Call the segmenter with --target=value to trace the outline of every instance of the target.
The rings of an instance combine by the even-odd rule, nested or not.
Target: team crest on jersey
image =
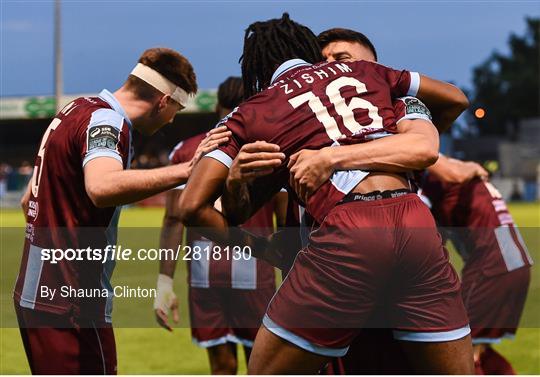
[[[87,150],[90,151],[94,149],[107,149],[116,150],[118,144],[120,131],[116,128],[108,125],[98,125],[90,127],[88,131]]]
[[[405,111],[406,115],[411,114],[421,114],[425,115],[430,119],[432,119],[431,114],[428,108],[421,101],[414,97],[408,97],[404,98],[405,107]]]

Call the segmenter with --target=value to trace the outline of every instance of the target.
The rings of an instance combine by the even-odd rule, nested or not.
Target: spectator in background
[[[8,179],[13,170],[11,166],[9,164],[5,163],[1,163],[0,166],[0,199],[4,196],[7,191],[8,185]]]

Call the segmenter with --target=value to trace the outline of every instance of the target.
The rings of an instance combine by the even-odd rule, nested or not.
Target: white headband
[[[168,94],[177,102],[184,107],[186,107],[188,99],[188,93],[155,70],[143,64],[138,63],[130,74],[139,78],[155,88],[164,94]]]

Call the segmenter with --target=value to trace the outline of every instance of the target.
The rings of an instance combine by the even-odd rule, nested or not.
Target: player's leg
[[[376,233],[369,227],[381,219],[377,215],[377,209],[366,210],[364,203],[346,203],[334,208],[319,228],[311,233],[309,246],[299,252],[292,268],[270,304],[256,339],[248,368],[251,373],[295,373],[316,374],[331,357],[342,357],[358,331],[370,317],[376,302],[381,296],[382,288],[392,272],[395,255],[394,251],[393,228],[387,228],[388,234]]]
[[[84,323],[78,331],[79,351],[80,374],[117,374],[117,363],[115,337],[112,326],[105,325],[97,325],[94,323]]]
[[[259,287],[255,289],[230,289],[226,297],[227,303],[227,316],[235,341],[243,346],[245,356],[246,364],[249,362],[251,351],[264,315],[267,307],[275,292],[275,284],[269,286]]]
[[[393,217],[400,235],[397,239],[396,249],[399,250],[399,263],[389,284],[392,300],[389,312],[390,320],[395,329],[394,338],[402,342],[403,348],[414,370],[422,373],[463,374],[474,374],[472,346],[468,317],[462,300],[459,277],[449,262],[448,254],[436,229],[434,220],[427,207],[415,196],[403,197],[401,205],[396,207],[394,213],[386,212],[389,218]]]
[[[17,311],[25,348],[32,373],[37,374],[116,374],[116,350],[113,331],[111,327],[96,328],[92,323],[78,323],[76,328],[69,317],[17,307]]]
[[[511,338],[515,335],[526,300],[530,278],[530,268],[526,266],[509,272],[496,274],[488,277],[482,266],[486,263],[481,260],[473,265],[466,263],[463,273],[463,297],[471,323],[471,334],[473,339],[475,364],[478,370],[488,374],[511,374],[515,373],[509,361],[493,349],[491,345],[497,343],[506,338]]]
[[[228,342],[220,345],[207,348],[207,352],[210,364],[211,374],[216,375],[232,375],[237,373],[237,369],[238,365],[237,360],[237,345],[234,343]]]
[[[237,370],[236,344],[230,342],[231,331],[226,316],[221,297],[223,290],[219,288],[201,288],[189,287],[189,306],[192,341],[200,347],[207,349],[211,372],[213,374],[235,374]]]
[[[517,374],[513,368],[511,364],[504,356],[499,353],[488,344],[486,344],[479,356],[479,364],[483,373],[489,375],[513,375]]]
[[[414,342],[402,341],[402,347],[408,357],[409,362],[416,373],[429,374],[451,374],[470,375],[475,374],[472,355],[472,346],[470,334],[460,339],[446,342]]]
[[[248,366],[248,374],[316,374],[319,370],[330,358],[327,356],[319,355],[305,350],[291,343],[269,331],[266,327],[262,326],[258,333]]]

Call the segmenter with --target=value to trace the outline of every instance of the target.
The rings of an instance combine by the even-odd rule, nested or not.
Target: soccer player
[[[499,192],[487,179],[487,172],[479,165],[473,162],[466,162],[441,156],[438,162],[428,169],[420,184],[421,188],[420,193],[424,197],[443,233],[449,238],[464,261],[462,273],[462,290],[463,298],[470,320],[476,371],[477,374],[516,374],[511,364],[491,346],[505,338],[514,338],[526,300],[530,279],[530,268],[533,262],[504,200]]]
[[[275,279],[273,267],[261,260],[248,256],[239,258],[190,229],[186,229],[186,243],[191,251],[188,262],[189,307],[190,311],[192,340],[199,346],[207,349],[212,374],[236,374],[238,365],[236,345],[243,345],[247,361],[266,308],[275,291]],[[157,321],[161,326],[172,331],[168,321],[168,312],[172,310],[173,320],[178,321],[178,304],[173,289],[173,279],[177,260],[164,259],[160,261],[160,273],[158,279],[158,292],[154,306]],[[184,228],[179,218],[179,202],[184,185],[167,192],[166,210],[162,230],[160,248],[177,249],[182,242]],[[242,227],[262,236],[267,236],[274,232],[273,216],[275,212],[278,226],[283,226],[287,199],[287,193],[279,193],[273,200],[265,205],[246,222]],[[229,113],[240,104],[243,98],[242,81],[240,77],[230,77],[218,87],[218,101],[216,110],[221,118]],[[178,144],[171,153],[170,160],[172,164],[180,164],[191,160],[200,142],[205,138],[205,134],[200,134]],[[201,257],[195,257],[199,252]]]
[[[441,155],[436,163],[427,169],[429,173],[423,181],[423,192],[439,225],[447,227],[460,227],[460,232],[452,231],[449,235],[465,261],[462,292],[471,323],[475,362],[477,374],[504,374],[513,373],[511,365],[489,345],[514,335],[523,309],[529,283],[529,268],[532,261],[503,200],[490,183],[486,182],[488,174],[480,165],[448,158]],[[304,154],[291,169],[296,173],[295,178],[299,186],[301,180],[305,191],[312,190],[336,169],[369,168],[362,159],[368,157],[375,162],[378,157],[366,152],[361,148],[370,144],[334,148],[330,151],[338,154],[340,149],[348,148],[357,153],[342,154],[340,163],[333,165],[330,161],[337,157],[327,158],[323,155]],[[375,48],[363,34],[351,30],[335,28],[321,33],[319,39],[325,57],[330,60],[376,60]],[[372,345],[366,348],[365,335],[355,341],[351,349],[354,354],[350,354],[338,363],[346,373],[367,373],[375,369],[370,369],[379,346],[394,347],[379,331],[379,344],[375,344],[372,330],[368,335]],[[392,363],[378,361],[376,365],[388,373],[396,372],[399,356],[397,352]],[[451,108],[443,114],[439,112],[439,122],[451,122],[454,114]],[[387,142],[394,142],[397,138],[387,138]],[[401,367],[408,368],[407,364],[402,362]],[[503,237],[504,231],[512,236]],[[371,353],[365,353],[369,347]]]
[[[271,302],[257,336],[248,367],[250,373],[315,373],[331,357],[345,354],[351,341],[372,313],[376,305],[385,305],[389,325],[396,329],[395,336],[404,341],[407,351],[413,354],[416,370],[446,373],[472,373],[472,353],[467,319],[460,295],[458,277],[450,265],[430,213],[414,194],[409,194],[407,181],[400,176],[384,173],[372,175],[358,171],[338,172],[309,197],[305,207],[321,225],[310,234],[309,245],[299,253],[292,269]],[[322,59],[316,37],[309,29],[292,21],[285,14],[282,18],[251,24],[246,31],[242,61],[242,72],[246,97],[253,96],[222,121],[233,133],[231,141],[222,148],[209,154],[195,167],[181,199],[181,218],[186,225],[208,227],[207,236],[220,243],[240,242],[256,248],[265,247],[267,242],[233,230],[223,216],[211,204],[221,192],[229,167],[243,144],[262,139],[277,144],[287,157],[304,148],[319,149],[340,142],[356,143],[392,134],[396,131],[391,98],[416,93],[420,83],[418,74],[395,70],[368,62],[314,64]],[[264,195],[254,196],[255,200],[264,202],[288,182],[289,170],[282,166],[267,176]],[[434,128],[427,120],[408,120]],[[435,131],[433,150],[438,150],[438,138]],[[400,258],[396,259],[396,250],[400,250]]]
[[[122,87],[113,93],[103,90],[98,97],[78,98],[64,107],[55,117],[43,136],[35,162],[34,173],[22,203],[26,210],[27,226],[21,265],[14,292],[15,307],[23,342],[32,373],[39,374],[116,374],[116,350],[111,318],[113,292],[110,281],[115,262],[107,252],[116,242],[116,227],[121,205],[140,200],[186,182],[194,160],[183,164],[148,170],[128,170],[132,158],[131,139],[132,129],[149,136],[174,119],[175,114],[186,106],[188,97],[197,91],[195,74],[189,61],[176,51],[166,48],[151,48],[144,52]],[[214,148],[217,142],[227,140],[222,128],[213,132],[201,146],[198,155]]]

